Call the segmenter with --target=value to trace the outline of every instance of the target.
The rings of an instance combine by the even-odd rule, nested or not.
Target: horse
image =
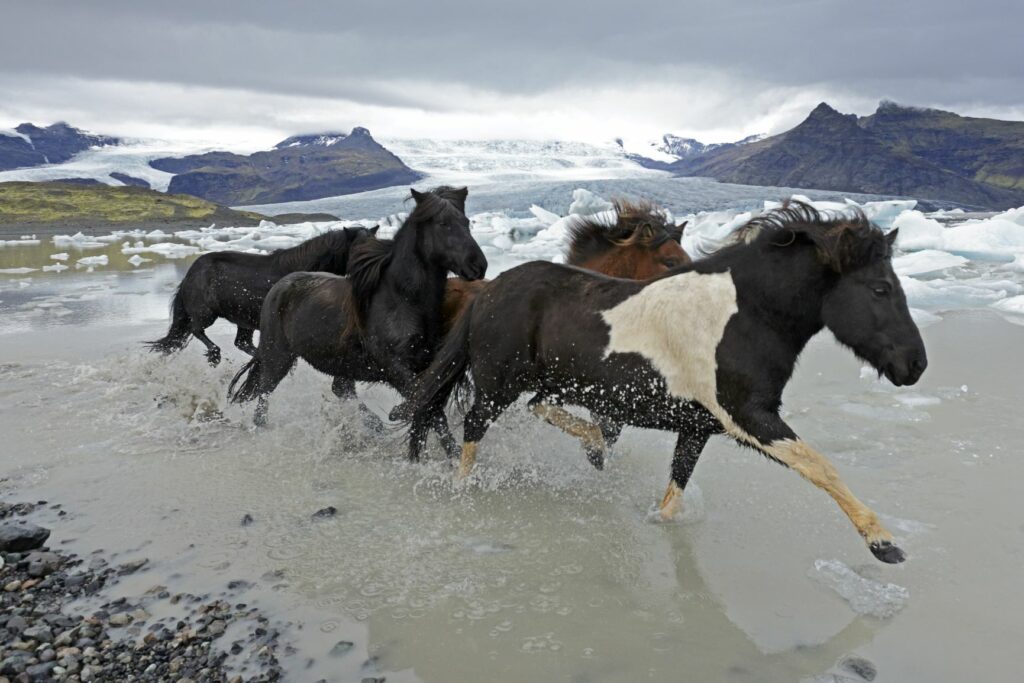
[[[470,305],[411,392],[410,456],[416,457],[422,445],[425,423],[445,406],[452,391],[471,374],[476,397],[465,418],[459,477],[471,472],[479,442],[490,423],[525,391],[542,391],[630,425],[677,432],[669,485],[657,509],[668,520],[678,512],[681,495],[710,436],[721,433],[792,469],[829,494],[849,518],[879,561],[898,564],[906,557],[872,511],[852,494],[828,459],[799,438],[779,415],[783,390],[806,343],[823,328],[897,386],[916,384],[927,366],[926,350],[890,261],[896,230],[885,235],[859,211],[828,216],[805,204],[790,201],[778,209],[753,218],[738,231],[733,242],[708,257],[646,282],[613,279],[580,269],[543,262],[525,263],[498,276]],[[600,440],[600,429],[557,406],[531,405],[540,417],[585,440]]]
[[[162,339],[144,343],[153,351],[168,354],[184,348],[193,336],[207,346],[206,356],[211,365],[218,366],[222,350],[204,333],[220,316],[237,325],[234,346],[249,355],[254,355],[253,333],[259,328],[261,305],[274,284],[287,274],[298,271],[322,271],[342,275],[346,273],[349,248],[358,237],[374,235],[378,229],[374,228],[353,227],[330,231],[290,248],[264,255],[222,251],[203,254],[193,262],[172,298],[170,328]]]
[[[614,201],[615,223],[611,225],[595,216],[573,217],[568,224],[568,245],[565,255],[566,263],[615,277],[631,279],[648,279],[673,268],[688,264],[692,260],[679,244],[687,222],[677,226],[668,220],[664,211],[649,202],[618,199]],[[449,278],[442,310],[445,334],[449,331],[459,316],[486,284],[487,280],[467,281],[460,278]]]
[[[333,377],[332,390],[339,398],[355,398],[355,382],[386,382],[404,394],[418,373],[427,367],[441,339],[441,309],[448,271],[470,280],[484,277],[488,261],[470,233],[470,225],[464,211],[468,190],[443,186],[426,193],[411,190],[416,206],[391,241],[365,237],[350,250],[348,278],[324,273],[293,273],[281,279],[271,290],[263,304],[260,322],[260,343],[252,359],[234,377],[228,389],[233,403],[259,399],[254,418],[257,425],[266,424],[267,398],[300,357],[316,369]],[[435,421],[435,427],[449,451],[455,446],[442,413]],[[382,427],[379,420],[360,403],[360,408],[376,429]]]

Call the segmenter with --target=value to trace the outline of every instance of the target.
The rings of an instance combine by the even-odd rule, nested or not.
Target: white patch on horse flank
[[[609,327],[609,341],[604,357],[614,353],[637,353],[645,357],[665,379],[669,393],[683,400],[696,400],[720,419],[731,421],[717,402],[716,351],[729,320],[738,310],[735,285],[730,272],[704,274],[689,272],[656,281],[616,306],[603,312],[602,316]]]

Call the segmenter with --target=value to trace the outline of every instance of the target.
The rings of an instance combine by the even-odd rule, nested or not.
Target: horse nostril
[[[917,358],[912,361],[911,366],[914,372],[918,375],[923,373],[927,366],[927,360],[923,358]]]

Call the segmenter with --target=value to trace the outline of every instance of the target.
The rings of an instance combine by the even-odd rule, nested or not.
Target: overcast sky
[[[43,123],[61,120],[109,134],[222,140],[226,145],[261,147],[292,133],[366,126],[378,137],[518,137],[605,140],[618,136],[647,139],[669,131],[709,141],[726,141],[761,132],[776,133],[798,123],[817,102],[825,99],[844,112],[871,113],[881,98],[981,115],[1024,120],[1024,3],[1019,0],[800,1],[744,0],[657,0],[652,2],[428,0],[351,2],[223,0],[3,1],[0,5],[0,128],[26,120]]]

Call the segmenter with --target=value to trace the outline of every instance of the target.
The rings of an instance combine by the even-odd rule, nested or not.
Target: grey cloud
[[[83,77],[158,80],[319,95],[368,97],[383,104],[397,103],[372,87],[374,79],[425,79],[513,93],[531,93],[587,78],[635,78],[663,67],[703,66],[774,84],[831,83],[874,88],[889,81],[912,86],[914,98],[949,99],[949,81],[970,89],[972,78],[983,77],[996,87],[968,95],[1005,103],[1017,99],[1024,83],[1017,32],[1024,16],[1020,2],[958,2],[919,0],[900,2],[783,2],[744,1],[613,3],[571,1],[485,3],[477,0],[422,2],[216,2],[188,0],[153,3],[94,0],[90,2],[21,2],[3,11],[10,29],[0,45],[0,69]],[[1015,83],[1017,93],[1003,89]]]

